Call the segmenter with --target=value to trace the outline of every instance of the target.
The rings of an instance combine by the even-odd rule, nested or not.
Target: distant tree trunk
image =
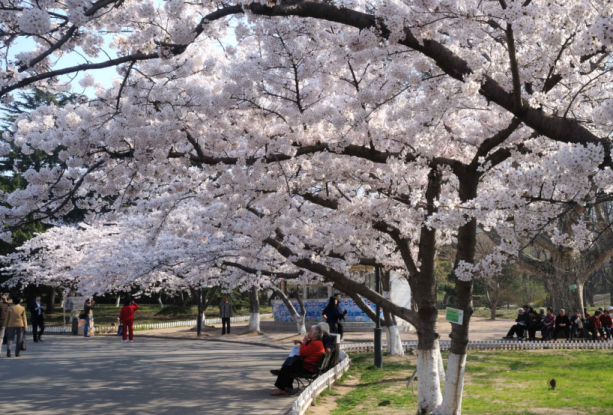
[[[121,295],[117,295],[116,302],[116,307],[119,307],[121,303]]]
[[[444,296],[443,303],[443,308],[446,308],[448,306],[449,302],[449,300],[452,294],[447,292],[446,292]]]
[[[496,317],[496,311],[499,300],[499,283],[495,281],[495,296],[490,296],[489,290],[487,288],[487,284],[484,284],[485,288],[486,296],[488,303],[490,307],[491,315],[490,319],[495,321]]]
[[[178,305],[183,306],[184,304],[184,295],[182,290],[179,290],[176,297],[175,298],[175,304]]]
[[[273,286],[271,289],[276,292],[285,305],[288,310],[295,320],[297,326],[297,330],[299,334],[303,335],[307,334],[305,325],[306,315],[306,311],[298,289],[295,294],[300,307],[300,314],[298,313],[293,305],[285,293],[281,290]]]
[[[48,287],[47,290],[47,294],[46,309],[45,313],[47,314],[51,314],[55,312],[55,303],[56,291],[54,287]]]
[[[164,306],[162,300],[162,294],[160,293],[158,297],[158,303],[161,308],[165,307]]]
[[[260,311],[259,290],[256,286],[252,286],[249,290],[250,310],[249,331],[255,331],[260,332]]]
[[[387,354],[394,355],[403,356],[404,352],[398,326],[395,317],[384,309],[385,326],[387,341]],[[381,281],[382,289],[384,292],[388,292],[390,299],[392,290],[391,283],[391,279],[390,270],[383,273]]]
[[[594,296],[594,292],[595,288],[593,283],[591,282],[586,284],[584,292],[585,292],[585,298],[584,302],[588,304],[592,307],[596,306],[595,305]]]

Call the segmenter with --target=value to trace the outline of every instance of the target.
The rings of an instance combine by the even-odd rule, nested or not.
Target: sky
[[[85,63],[83,51],[78,47],[78,53],[70,53],[61,57],[53,68],[55,70],[61,69]],[[114,78],[121,78],[114,67],[88,71],[94,76],[95,80],[103,83],[105,87],[111,87]],[[14,59],[16,53],[33,50],[36,44],[32,39],[21,37],[15,41],[9,55],[9,59]],[[83,76],[85,72],[80,72],[72,83],[74,93],[82,93],[90,97],[95,97],[93,86],[84,90],[78,83]],[[113,58],[117,58],[116,51],[108,47],[113,35],[103,35],[105,39],[105,46],[102,48]],[[96,58],[88,58],[91,63],[102,62],[109,59],[103,52]],[[60,77],[60,81],[68,82],[70,78],[66,75]]]

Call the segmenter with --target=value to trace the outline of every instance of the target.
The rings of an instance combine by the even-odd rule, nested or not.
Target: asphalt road
[[[48,335],[42,344],[33,343],[29,337],[28,350],[19,358],[6,358],[5,345],[2,349],[3,356],[0,360],[0,414],[117,414],[242,414],[277,415],[285,413],[293,402],[291,397],[272,397],[268,394],[274,390],[274,378],[268,371],[280,366],[288,352],[265,347],[202,341],[154,339],[136,339],[135,343],[121,343],[118,338],[101,336],[88,339],[74,336]]]

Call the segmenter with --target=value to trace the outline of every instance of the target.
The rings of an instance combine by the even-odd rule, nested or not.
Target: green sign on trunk
[[[571,285],[570,284],[569,288],[571,291],[577,289],[577,285],[575,284]]]
[[[462,325],[463,323],[463,310],[456,309],[452,308],[446,308],[446,321],[450,322],[450,323]]]

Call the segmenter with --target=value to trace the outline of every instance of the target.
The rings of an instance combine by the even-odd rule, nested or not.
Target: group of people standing
[[[17,296],[13,297],[12,304],[8,301],[9,294],[2,294],[0,305],[0,343],[4,343],[4,339],[6,336],[7,352],[7,357],[11,357],[11,350],[15,344],[15,357],[19,357],[25,348],[25,340],[24,336],[28,326],[26,312],[26,308],[21,305],[22,299]],[[44,319],[44,314],[45,310],[40,296],[36,296],[35,301],[30,304],[29,309],[31,316],[33,339],[34,342],[43,342],[42,337],[45,328]],[[0,357],[2,356],[0,344]]]
[[[585,307],[583,313],[577,310],[572,316],[567,315],[565,310],[561,309],[556,317],[551,307],[547,308],[546,313],[543,307],[538,314],[529,304],[517,309],[518,313],[515,323],[503,339],[513,339],[516,334],[519,341],[524,340],[525,332],[528,331],[528,340],[536,340],[536,332],[541,330],[542,340],[552,339],[556,341],[561,334],[566,340],[575,339],[582,339],[590,336],[594,340],[610,339],[613,328],[613,306],[607,309],[599,308],[592,316]]]
[[[0,358],[1,356],[1,345],[5,336],[7,341],[7,357],[11,357],[11,351],[13,343],[15,344],[15,356],[19,357],[22,351],[25,347],[24,338],[24,334],[27,328],[27,321],[25,308],[21,304],[21,298],[17,297],[13,297],[11,306],[8,300],[8,294],[3,294],[0,306]]]

